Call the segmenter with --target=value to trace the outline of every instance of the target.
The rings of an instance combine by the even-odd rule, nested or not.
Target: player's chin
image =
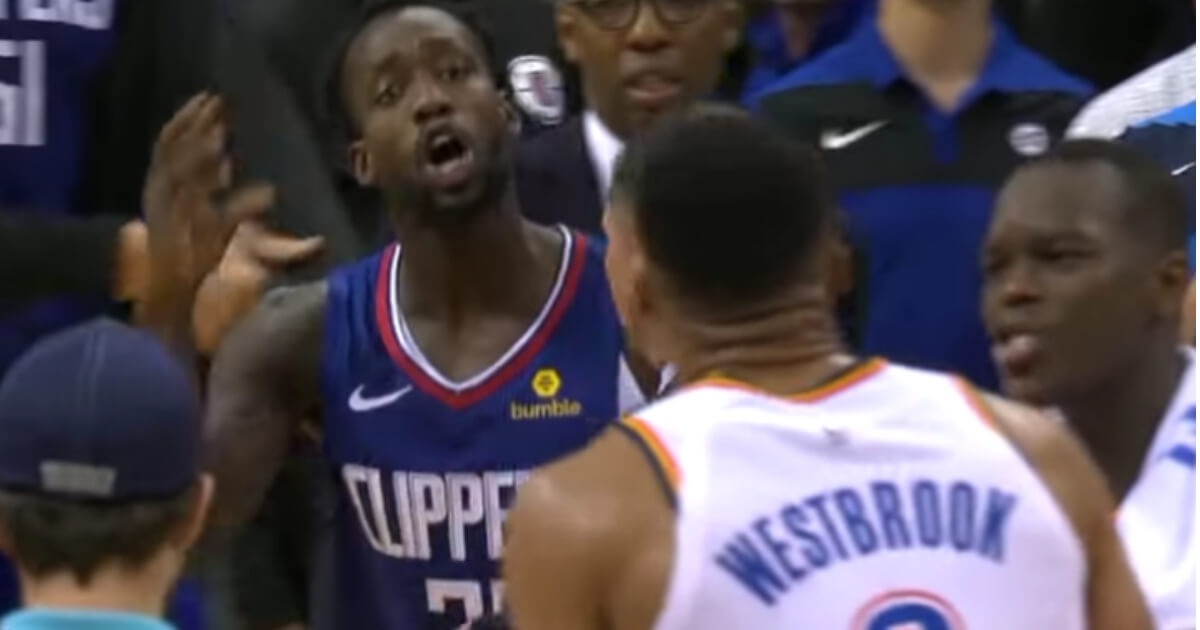
[[[458,187],[438,189],[431,189],[428,196],[431,201],[429,205],[430,219],[440,222],[450,222],[466,220],[473,218],[482,212],[488,205],[486,186],[481,179]]]
[[[1046,407],[1054,405],[1056,388],[1052,380],[1048,379],[1043,375],[1027,373],[1020,375],[1002,371],[1000,377],[1002,388],[1005,395],[1020,402],[1037,407]]]

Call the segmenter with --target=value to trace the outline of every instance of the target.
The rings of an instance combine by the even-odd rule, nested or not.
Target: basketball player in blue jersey
[[[486,38],[456,7],[410,2],[377,7],[362,15],[343,50],[336,86],[351,136],[350,159],[360,183],[380,189],[388,205],[398,242],[369,259],[333,273],[326,281],[273,294],[223,344],[212,367],[207,431],[222,496],[218,524],[237,524],[251,513],[278,466],[290,434],[307,415],[322,418],[325,453],[340,484],[336,532],[334,607],[338,629],[450,629],[503,608],[504,587],[498,575],[506,511],[527,471],[582,447],[624,406],[639,404],[640,393],[623,360],[623,336],[605,277],[601,250],[582,235],[525,222],[513,195],[510,154],[515,137],[512,114],[488,74]]]
[[[609,274],[616,302],[633,342],[652,357],[678,365],[682,387],[613,426],[584,450],[535,473],[522,488],[510,520],[505,566],[513,625],[521,630],[779,630],[801,628],[860,630],[1149,630],[1152,626],[1112,526],[1112,499],[1081,446],[1059,424],[1025,407],[977,392],[956,377],[848,356],[842,348],[822,282],[821,257],[829,247],[829,207],[816,157],[741,114],[718,109],[666,123],[631,145],[617,170],[607,219]]]

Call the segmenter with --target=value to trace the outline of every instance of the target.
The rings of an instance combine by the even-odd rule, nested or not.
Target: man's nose
[[[1017,306],[1035,302],[1041,299],[1041,294],[1036,271],[1030,263],[1018,260],[1011,263],[1008,268],[1000,279],[1000,296],[1004,304],[1012,306]]]
[[[414,120],[418,124],[423,124],[431,120],[449,115],[452,110],[452,104],[442,87],[434,80],[427,78],[418,78],[413,87],[415,91],[413,111]]]
[[[652,52],[669,46],[672,42],[670,29],[660,18],[652,0],[641,0],[638,4],[636,16],[628,34],[627,43],[630,47],[643,52]]]

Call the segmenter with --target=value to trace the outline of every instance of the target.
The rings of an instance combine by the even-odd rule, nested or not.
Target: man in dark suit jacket
[[[721,76],[725,57],[739,45],[743,20],[741,4],[734,0],[707,0],[696,3],[624,0],[598,6],[567,0],[556,6],[556,31],[566,58],[580,69],[586,112],[521,144],[517,158],[517,186],[522,208],[530,218],[543,223],[561,223],[588,232],[598,232],[613,164],[622,149],[624,140],[653,124],[665,114],[687,106],[714,91]]]

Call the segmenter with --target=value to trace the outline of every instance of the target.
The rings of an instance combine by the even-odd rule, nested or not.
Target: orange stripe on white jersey
[[[953,381],[966,400],[969,406],[986,425],[1000,432],[1000,428],[996,413],[988,403],[981,392],[971,384],[961,377],[953,376]]]
[[[654,464],[660,469],[673,492],[678,492],[682,477],[679,465],[674,457],[654,429],[649,426],[645,421],[633,416],[629,416],[621,420],[621,425],[628,429],[641,442],[652,459]]]
[[[767,395],[792,401],[809,403],[821,401],[848,390],[881,372],[887,365],[886,361],[878,358],[873,358],[862,362],[827,382],[811,389],[784,396],[771,394],[751,384],[717,375],[699,381],[692,386],[711,386],[738,389],[762,395]]]

